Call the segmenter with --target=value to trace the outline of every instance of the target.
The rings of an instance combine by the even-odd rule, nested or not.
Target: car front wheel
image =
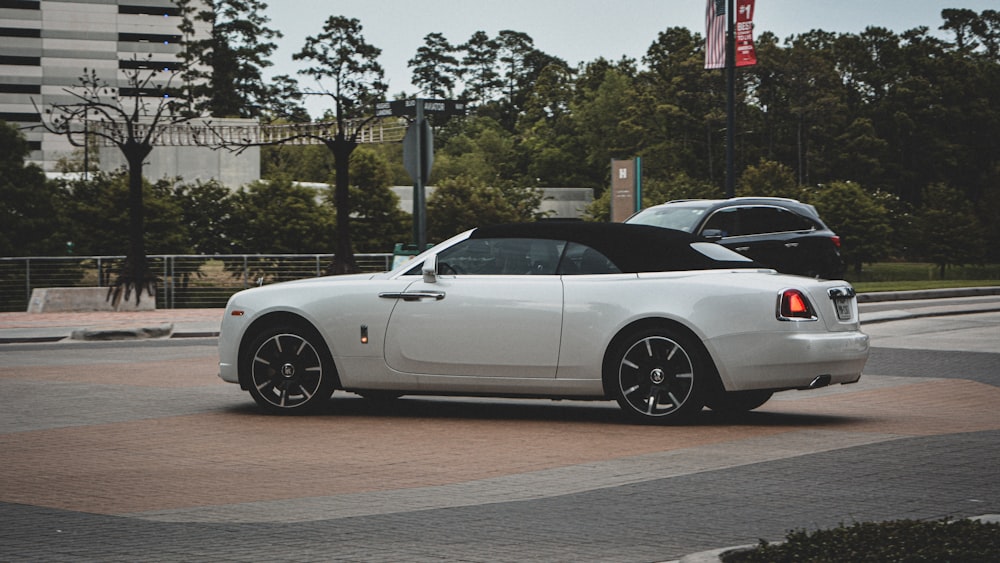
[[[707,363],[699,348],[686,336],[665,328],[650,328],[631,333],[617,345],[606,369],[606,375],[611,377],[610,386],[622,410],[632,419],[642,422],[678,422],[686,420],[703,407],[702,388],[709,381]]]
[[[259,406],[270,413],[285,414],[311,412],[331,397],[335,384],[335,379],[333,362],[320,336],[313,331],[298,327],[286,326],[268,330],[258,335],[247,349],[247,356],[242,363],[242,368],[248,370],[249,392]]]

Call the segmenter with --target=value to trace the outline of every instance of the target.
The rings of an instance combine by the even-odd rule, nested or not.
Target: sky
[[[291,58],[304,45],[306,37],[319,34],[327,17],[336,15],[359,19],[366,42],[383,50],[379,59],[389,83],[389,98],[403,91],[413,98],[418,91],[410,82],[411,72],[407,65],[429,33],[441,33],[454,45],[462,44],[480,29],[494,38],[499,31],[508,29],[529,34],[537,49],[575,65],[602,57],[615,62],[624,56],[640,60],[659,33],[670,27],[685,27],[704,36],[705,0],[268,0],[269,26],[284,33],[267,71],[270,75],[287,74],[297,78],[304,89],[318,89],[312,78],[296,73],[306,65]],[[940,15],[943,8],[964,8],[978,12],[1000,9],[997,0],[942,1],[926,0],[756,0],[755,37],[762,31],[771,31],[781,39],[815,29],[836,32],[858,33],[872,25],[900,32],[922,26],[939,35]],[[329,105],[329,101],[317,95],[306,100],[307,110],[316,117]]]

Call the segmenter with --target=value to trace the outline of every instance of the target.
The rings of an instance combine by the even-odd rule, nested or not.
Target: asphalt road
[[[788,530],[883,519],[965,517],[1000,513],[1000,312],[880,322],[867,327],[875,345],[862,383],[807,392],[785,392],[746,417],[722,418],[706,410],[693,425],[659,428],[626,424],[612,403],[407,398],[387,407],[337,393],[325,412],[312,417],[270,417],[259,414],[247,394],[216,379],[214,338],[133,342],[72,342],[0,345],[0,561],[667,561],[706,549],[781,539]]]

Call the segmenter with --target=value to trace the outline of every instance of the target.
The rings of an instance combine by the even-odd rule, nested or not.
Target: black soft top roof
[[[691,247],[692,242],[710,242],[703,238],[689,233],[665,228],[634,224],[573,221],[554,221],[547,222],[502,224],[477,228],[469,238],[535,238],[575,242],[594,248],[616,264],[621,271],[627,273],[711,269],[756,268],[762,267],[751,261],[717,261]]]

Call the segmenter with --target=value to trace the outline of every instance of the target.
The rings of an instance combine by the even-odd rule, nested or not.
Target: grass
[[[995,286],[1000,286],[1000,280],[945,280],[911,281],[854,282],[851,283],[859,293],[883,292],[892,291],[907,291],[916,290]]]
[[[927,263],[899,262],[886,262],[865,265],[860,275],[850,270],[845,276],[859,292],[899,291],[964,287],[1000,286],[1000,264],[992,264],[969,266],[951,266],[946,270],[945,279],[940,279],[939,270],[936,265]]]

